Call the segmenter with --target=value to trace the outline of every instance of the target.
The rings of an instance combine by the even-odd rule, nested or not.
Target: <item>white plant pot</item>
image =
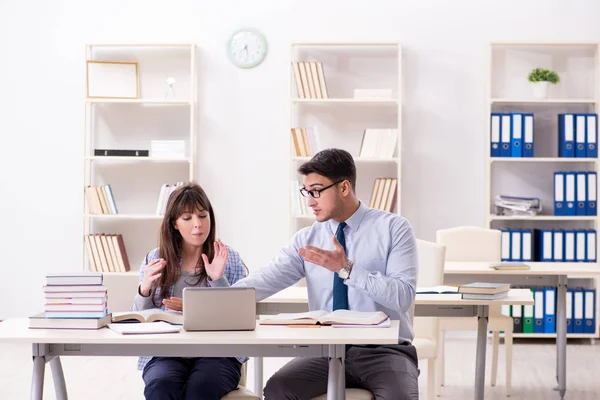
[[[539,99],[546,99],[548,95],[548,88],[550,83],[546,81],[542,81],[544,82],[540,82],[532,83],[533,87],[533,92],[534,98]]]

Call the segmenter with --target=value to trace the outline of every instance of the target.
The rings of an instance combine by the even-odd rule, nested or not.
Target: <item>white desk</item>
[[[308,329],[258,325],[254,331],[223,332],[183,332],[172,334],[122,335],[107,328],[92,331],[28,329],[28,318],[6,320],[0,324],[0,342],[27,343],[32,344],[33,368],[31,399],[39,400],[43,399],[43,386],[46,362],[51,364],[57,400],[66,400],[67,396],[60,356],[182,356],[231,357],[239,356],[260,357],[294,357],[298,356],[321,357],[329,357],[328,400],[344,399],[345,376],[344,369],[345,344],[397,344],[400,323],[394,320],[390,329],[370,329],[350,328],[340,329],[329,327],[314,329]]]
[[[529,289],[512,289],[506,298],[495,300],[462,300],[460,294],[417,294],[415,301],[415,316],[432,317],[478,317],[478,326],[474,399],[479,400],[484,400],[486,344],[489,305],[534,305],[533,295]],[[269,314],[283,312],[303,312],[308,310],[308,302],[306,287],[290,287],[259,303],[257,307],[259,314]],[[262,371],[262,360],[257,358],[256,363],[257,375],[256,386],[262,393],[262,372],[259,375],[258,370]]]
[[[571,263],[566,267],[564,263],[529,263],[530,270],[499,271],[489,267],[489,262],[446,262],[444,272],[445,276],[444,283],[452,284],[456,283],[461,284],[478,281],[502,283],[501,282],[524,286],[531,285],[552,286],[557,288],[556,326],[557,366],[556,374],[558,385],[557,389],[562,399],[566,391],[566,306],[567,276],[572,277],[583,276],[588,277],[600,274],[599,264]]]

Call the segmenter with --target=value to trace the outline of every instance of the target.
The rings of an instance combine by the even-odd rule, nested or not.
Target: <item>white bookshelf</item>
[[[290,70],[290,128],[315,128],[321,146],[317,149],[311,148],[311,156],[297,156],[290,130],[286,131],[290,145],[290,216],[290,235],[311,224],[316,220],[309,207],[307,214],[294,213],[294,198],[295,182],[302,183],[302,176],[297,173],[298,168],[320,150],[334,147],[344,149],[353,155],[357,170],[356,192],[361,201],[369,206],[372,191],[377,178],[397,178],[394,213],[401,213],[402,139],[401,122],[402,84],[402,56],[400,43],[293,43],[291,47]],[[304,98],[298,94],[294,68],[294,62],[316,62],[322,64],[328,98]],[[365,129],[397,129],[396,143],[392,157],[359,157]],[[354,96],[354,89],[391,90],[391,96],[382,98],[377,97],[359,98]],[[299,201],[307,202],[302,196]]]
[[[84,168],[82,199],[84,203],[83,224],[83,235],[101,233],[122,235],[131,268],[131,272],[106,272],[118,277],[139,273],[139,267],[147,252],[157,246],[160,223],[163,217],[156,212],[161,184],[195,180],[197,152],[196,148],[197,110],[197,47],[192,44],[91,44],[86,46],[86,61],[126,61],[138,63],[139,98],[100,98],[84,96],[85,114],[83,164]],[[150,150],[151,140],[177,140],[185,142],[185,154],[181,156],[141,156],[137,157],[119,156],[95,156],[94,149]],[[86,187],[110,184],[118,214],[92,214],[84,193]],[[84,270],[91,270],[85,243],[82,239]],[[168,91],[167,77],[175,77],[174,93]]]
[[[486,138],[486,201],[488,205],[485,219],[488,227],[499,229],[592,229],[598,230],[598,216],[554,216],[554,204],[553,175],[555,171],[598,171],[599,160],[595,158],[558,158],[558,132],[557,113],[600,113],[600,70],[599,49],[597,43],[492,43],[490,47],[488,96],[485,132]],[[491,142],[490,133],[491,115],[495,112],[522,112],[534,114],[534,158],[490,157]],[[498,194],[540,198],[542,205],[541,216],[494,216],[494,198]],[[529,72],[538,66],[558,72],[561,82],[557,85],[550,85],[548,99],[534,99],[532,87],[527,78]],[[600,289],[597,278],[577,276],[569,280],[569,286]],[[597,291],[596,300],[596,325],[594,334],[569,333],[569,338],[598,338],[599,304]],[[531,338],[555,338],[556,334],[515,334],[514,337]],[[572,263],[559,263],[567,273]]]

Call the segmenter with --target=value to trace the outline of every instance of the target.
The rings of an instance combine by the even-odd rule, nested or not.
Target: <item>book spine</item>
[[[106,149],[94,149],[94,156],[118,156],[145,157],[149,156],[149,150],[128,150]]]

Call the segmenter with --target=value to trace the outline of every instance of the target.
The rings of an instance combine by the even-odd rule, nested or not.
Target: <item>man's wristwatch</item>
[[[349,278],[350,274],[351,271],[354,264],[351,260],[348,260],[346,265],[340,270],[337,273],[340,277],[341,278],[345,280]]]

